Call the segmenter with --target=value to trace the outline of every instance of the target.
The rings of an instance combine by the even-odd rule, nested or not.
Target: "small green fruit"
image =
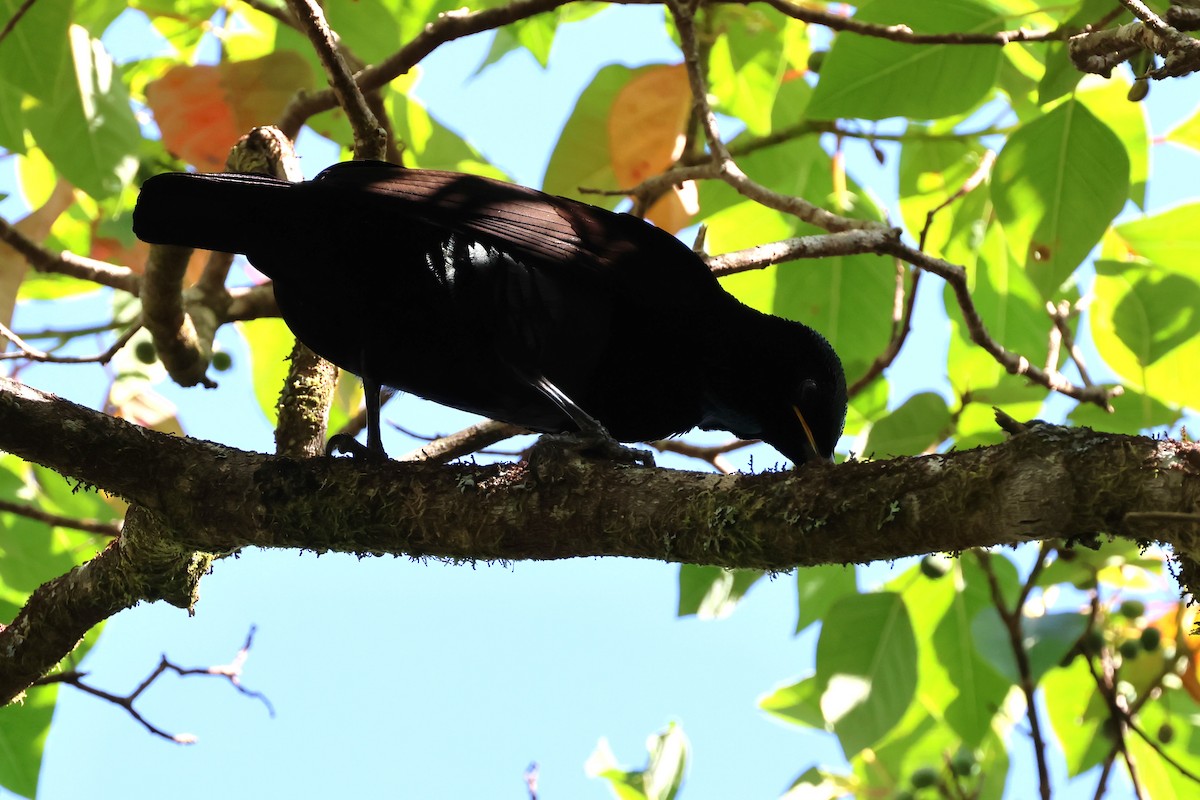
[[[1130,87],[1127,93],[1127,99],[1131,102],[1141,102],[1147,97],[1150,90],[1149,81],[1145,78],[1137,78]]]
[[[1119,607],[1119,613],[1127,618],[1132,619],[1142,616],[1145,612],[1145,604],[1138,600],[1124,600]]]
[[[214,369],[221,372],[226,371],[232,367],[232,358],[229,353],[222,351],[216,351],[212,353],[211,363]]]
[[[1124,660],[1132,660],[1142,653],[1142,648],[1139,642],[1134,640],[1127,640],[1120,643],[1118,650]]]
[[[966,750],[962,750],[955,754],[950,763],[951,769],[956,776],[963,777],[968,777],[974,774],[978,768],[978,763],[973,753]]]
[[[1173,727],[1170,723],[1163,723],[1159,728],[1156,735],[1159,741],[1163,744],[1170,744],[1173,740],[1175,736],[1175,731]]]
[[[950,569],[950,564],[949,560],[941,556],[927,555],[920,561],[920,569],[923,575],[931,579],[938,579],[943,577]]]
[[[1154,652],[1160,647],[1162,639],[1162,633],[1160,629],[1155,627],[1147,627],[1141,631],[1140,640],[1141,646],[1148,652]]]
[[[156,348],[153,342],[149,340],[141,340],[136,343],[134,350],[135,357],[141,362],[145,364],[154,364],[157,360],[157,353]]]
[[[910,778],[910,782],[913,787],[919,789],[931,787],[937,784],[939,779],[937,771],[930,767],[922,767],[913,772]]]

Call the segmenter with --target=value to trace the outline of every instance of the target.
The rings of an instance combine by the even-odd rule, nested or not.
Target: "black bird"
[[[439,171],[412,170],[373,160],[333,165],[311,181],[295,183],[249,174],[165,173],[144,182],[134,214],[134,231],[141,240],[244,254],[255,267],[272,278],[280,313],[299,340],[327,359],[362,378],[368,404],[368,450],[382,457],[378,415],[380,386],[391,386],[434,401],[541,432],[598,432],[597,420],[616,440],[632,442],[669,437],[696,427],[727,430],[741,437],[766,440],[792,461],[829,460],[844,425],[847,397],[842,363],[826,340],[806,325],[754,311],[724,291],[700,258],[678,239],[640,219],[483,177]]]

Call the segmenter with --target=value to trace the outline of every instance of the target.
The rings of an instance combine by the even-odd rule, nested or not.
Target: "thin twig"
[[[91,519],[74,518],[51,513],[27,504],[18,503],[0,499],[0,511],[12,513],[41,522],[53,527],[62,527],[109,536],[119,536],[122,527],[120,522]]]
[[[724,455],[758,443],[759,440],[749,440],[735,439],[720,445],[705,446],[692,444],[684,440],[674,439],[662,439],[646,443],[660,452],[670,452],[704,461],[723,474],[731,474],[737,470]]]
[[[1039,781],[1039,792],[1042,800],[1050,800],[1052,795],[1048,765],[1046,758],[1046,743],[1041,732],[1041,725],[1035,699],[1035,692],[1028,652],[1025,648],[1021,622],[1023,602],[1017,602],[1012,610],[1007,607],[999,581],[992,566],[991,555],[984,551],[976,551],[977,558],[987,578],[994,606],[1006,628],[1020,679],[1020,687],[1026,699],[1031,738],[1036,759]],[[1022,589],[1021,601],[1028,597],[1028,593],[1045,563],[1046,547],[1044,543],[1040,555]]]
[[[447,436],[439,437],[396,459],[398,461],[426,461],[436,463],[445,463],[457,458],[474,453],[511,437],[529,433],[527,429],[508,423],[491,420],[486,420]]]
[[[0,353],[0,360],[26,359],[32,361],[51,363],[73,364],[90,363],[108,364],[112,359],[142,327],[140,322],[132,325],[115,340],[113,344],[102,353],[89,356],[57,356],[32,347],[4,325],[0,323],[0,336],[12,343],[18,348],[20,352]]]
[[[877,229],[873,230],[858,230],[798,237],[756,246],[715,256],[711,256],[704,259],[715,275],[721,277],[798,259],[811,259],[879,252],[886,243],[899,238],[899,229]]]
[[[928,234],[936,215],[956,201],[967,195],[983,183],[990,174],[997,155],[994,150],[986,149],[983,154],[977,167],[958,189],[941,203],[927,213],[925,224],[920,234],[918,248],[924,252]]]
[[[25,0],[22,4],[16,11],[0,32],[0,44],[4,41],[12,31],[20,20],[31,8],[36,0]]]
[[[1097,789],[1101,794],[1112,762],[1119,753],[1124,759],[1134,791],[1135,798],[1145,798],[1138,776],[1138,770],[1126,742],[1126,731],[1130,715],[1124,696],[1116,690],[1117,676],[1111,653],[1107,648],[1102,647],[1098,656],[1102,672],[1098,672],[1090,657],[1086,659],[1087,666],[1102,697],[1106,702],[1113,725],[1114,742],[1106,758],[1106,767]]]
[[[301,28],[295,18],[286,7],[277,6],[264,0],[242,0],[250,7],[273,18],[277,21],[291,28],[298,30]]]
[[[903,263],[898,258],[896,264],[897,274],[893,310],[893,321],[892,332],[888,343],[883,352],[878,355],[864,373],[848,387],[847,394],[852,398],[864,389],[895,361],[910,333],[913,313],[918,285],[922,271],[917,267],[910,272],[903,267]],[[906,292],[905,279],[909,273],[912,277]]]
[[[1109,400],[1123,394],[1122,386],[1076,386],[1058,372],[1052,373],[1034,365],[1026,358],[1005,348],[991,336],[977,310],[967,285],[966,272],[963,267],[929,255],[900,242],[886,242],[883,249],[912,264],[942,277],[952,288],[961,311],[971,340],[987,352],[1011,374],[1024,376],[1033,382],[1077,400],[1095,404],[1108,411],[1113,411]]]
[[[798,197],[780,194],[750,179],[734,161],[721,137],[715,115],[708,101],[708,89],[700,60],[700,49],[695,29],[693,9],[679,0],[668,0],[668,6],[675,20],[681,43],[693,98],[694,111],[707,142],[711,158],[718,171],[718,177],[742,195],[766,207],[793,215],[804,221],[831,232],[861,229],[880,229],[882,225],[874,221],[853,219],[835,214]]]
[[[244,644],[229,664],[196,668],[180,667],[162,656],[158,665],[130,694],[121,696],[92,686],[83,682],[86,673],[71,671],[50,675],[36,681],[34,685],[61,684],[70,685],[86,693],[121,707],[148,731],[157,736],[181,744],[193,744],[198,740],[191,733],[172,734],[148,721],[135,707],[136,700],[165,672],[172,671],[182,677],[201,675],[223,677],[243,695],[260,700],[266,707],[271,717],[275,716],[274,707],[263,693],[246,689],[240,682],[241,676],[256,629],[252,625]]]
[[[366,92],[383,87],[397,77],[405,73],[440,46],[450,41],[484,31],[498,28],[567,4],[575,0],[516,0],[505,5],[476,11],[459,10],[443,12],[420,33],[391,56],[378,64],[359,71],[353,77],[361,91]],[[336,93],[332,89],[296,96],[282,114],[278,126],[293,140],[302,126],[311,116],[336,107],[338,102]]]
[[[19,253],[36,271],[62,274],[128,292],[136,296],[140,291],[140,277],[130,269],[66,252],[56,254],[31,241],[7,221],[0,219],[0,239]]]
[[[1076,343],[1068,321],[1079,310],[1063,299],[1057,307],[1051,302],[1047,302],[1047,310],[1053,320],[1068,354],[1078,369],[1082,384],[1086,387],[1093,386],[1094,384],[1086,367],[1082,352]]]
[[[886,25],[868,23],[849,17],[784,0],[765,0],[768,4],[788,16],[804,22],[821,25],[836,30],[911,44],[993,45],[1002,46],[1016,42],[1033,42],[1063,40],[1080,30],[1063,28],[1041,31],[1021,29],[988,33],[970,33],[960,32],[929,34],[917,34],[904,24]]]
[[[382,160],[386,152],[386,133],[369,107],[355,78],[339,50],[335,35],[330,29],[320,6],[313,0],[288,0],[292,10],[318,55],[330,80],[339,105],[346,113],[354,133],[354,146],[355,158],[362,159]],[[290,139],[296,138],[290,132],[285,130]]]

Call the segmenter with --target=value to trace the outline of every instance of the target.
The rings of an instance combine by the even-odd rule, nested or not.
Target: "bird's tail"
[[[142,186],[133,215],[133,231],[139,239],[152,244],[169,244],[244,254],[253,242],[261,239],[263,229],[277,224],[293,205],[295,184],[260,175],[213,173],[165,173],[149,178]]]

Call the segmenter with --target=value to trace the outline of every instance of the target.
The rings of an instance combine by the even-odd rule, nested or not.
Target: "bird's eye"
[[[802,403],[814,395],[817,389],[817,385],[816,381],[810,378],[811,379],[806,379],[802,382],[800,392],[800,398]]]

